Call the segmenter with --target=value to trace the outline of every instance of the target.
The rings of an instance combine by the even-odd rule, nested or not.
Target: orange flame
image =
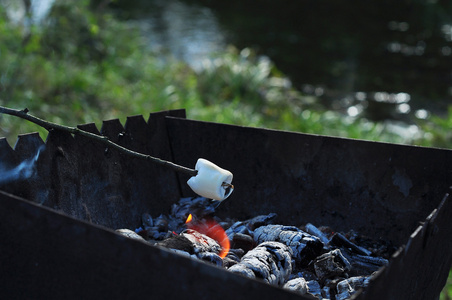
[[[207,220],[203,220],[202,222],[190,222],[194,219],[191,214],[187,218],[186,223],[188,228],[194,230],[198,231],[198,232],[208,236],[213,239],[217,241],[222,248],[221,252],[219,254],[220,257],[223,258],[228,254],[230,247],[230,242],[227,235],[222,227],[218,223],[211,219]]]
[[[189,214],[185,222],[186,224],[192,221],[193,217],[192,218],[192,214]]]

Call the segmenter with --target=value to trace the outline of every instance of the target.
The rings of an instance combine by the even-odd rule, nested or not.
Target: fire
[[[189,214],[185,222],[186,224],[192,221],[193,217],[192,218],[192,214]]]
[[[223,228],[216,222],[212,219],[204,220],[197,222],[193,221],[193,217],[190,213],[185,223],[186,223],[188,228],[194,230],[198,231],[198,232],[208,236],[213,239],[217,241],[222,248],[222,250],[219,254],[220,257],[223,258],[228,254],[230,247],[230,242]]]

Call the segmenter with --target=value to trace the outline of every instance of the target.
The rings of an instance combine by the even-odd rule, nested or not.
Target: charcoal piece
[[[307,294],[308,290],[308,287],[306,279],[304,278],[299,277],[288,281],[284,284],[283,288],[285,288],[299,293],[303,295]]]
[[[197,257],[202,260],[205,261],[212,263],[218,266],[223,266],[223,260],[218,254],[210,252],[202,252],[197,254]]]
[[[322,290],[320,284],[315,280],[309,280],[311,281],[307,281],[307,295],[310,295],[316,298],[317,299],[323,299],[322,294]]]
[[[308,270],[304,269],[296,273],[291,274],[289,278],[289,280],[294,279],[300,277],[302,277],[308,281],[311,280],[316,280],[318,279],[316,275],[312,272]]]
[[[232,240],[235,234],[238,233],[250,235],[252,231],[261,226],[267,225],[269,224],[276,218],[277,214],[273,213],[271,213],[267,215],[260,215],[248,220],[244,221],[238,221],[236,222],[226,230],[226,234],[227,234],[230,240]]]
[[[322,299],[331,299],[331,297],[330,288],[326,286],[324,286],[321,291]]]
[[[182,236],[188,239],[192,244],[194,249],[194,253],[199,254],[197,253],[210,252],[218,254],[221,252],[222,248],[215,240],[209,237],[194,230],[189,229],[179,235]]]
[[[144,229],[147,229],[149,227],[153,227],[154,225],[154,223],[151,215],[147,213],[143,213],[145,214],[142,214],[142,225]]]
[[[255,248],[244,255],[239,263],[234,265],[228,269],[232,272],[241,274],[251,278],[258,278],[262,279],[268,283],[278,285],[282,285],[288,278],[292,271],[292,250],[287,246],[278,242],[263,242]]]
[[[240,261],[238,261],[227,256],[224,258],[223,259],[223,267],[225,267],[227,269],[238,263]]]
[[[147,229],[139,231],[140,235],[144,236],[146,239],[159,240],[163,240],[168,237],[168,231],[159,231],[161,230],[157,227],[156,226],[152,227],[148,227]]]
[[[154,220],[154,226],[157,227],[158,231],[161,232],[167,232],[169,227],[168,221],[166,217],[164,215],[160,215],[159,217]]]
[[[234,236],[234,235],[239,233],[241,234],[245,234],[250,235],[250,232],[246,223],[241,221],[237,221],[239,222],[236,222],[225,231],[227,235],[230,240],[233,240]]]
[[[194,246],[191,240],[190,240],[185,236],[181,234],[179,235],[175,235],[169,238],[155,244],[155,245],[175,250],[178,250],[186,252],[190,254],[194,254],[195,252],[194,250]]]
[[[319,229],[317,227],[310,223],[305,224],[305,228],[306,232],[310,234],[319,238],[324,245],[327,245],[329,242],[329,240],[326,234],[325,234]]]
[[[254,248],[255,244],[253,237],[250,236],[250,235],[239,233],[237,233],[233,235],[232,244],[230,245],[234,248],[238,248],[242,249],[246,252]]]
[[[277,214],[275,213],[271,213],[267,215],[260,215],[246,221],[244,222],[248,224],[248,228],[253,231],[257,228],[261,226],[267,225],[272,223],[271,222],[277,217]]]
[[[344,257],[339,249],[335,249],[316,258],[314,262],[314,269],[317,276],[322,283],[326,279],[331,278],[342,275],[350,270],[351,266],[348,260]]]
[[[156,243],[156,245],[171,249],[180,250],[193,254],[199,255],[201,253],[210,252],[218,254],[221,250],[221,246],[217,242],[211,238],[205,235],[193,230],[185,230],[187,231],[178,235],[175,235],[160,242]]]
[[[223,260],[223,264],[225,268],[228,268],[240,262],[244,254],[244,251],[241,249],[233,249],[231,248],[226,256]]]
[[[184,256],[194,259],[198,259],[198,258],[195,254],[191,254],[187,252],[182,250],[174,249],[169,248],[169,250],[175,253],[177,253]]]
[[[242,249],[233,249],[231,248],[228,253],[227,255],[230,256],[228,255],[233,255],[238,258],[238,262],[242,258],[245,253],[246,252]]]
[[[378,270],[382,267],[388,265],[389,261],[386,259],[380,257],[366,256],[360,255],[346,249],[342,249],[343,254],[347,259],[350,263],[351,269],[349,274],[350,276],[369,275]]]
[[[335,233],[330,241],[334,244],[338,246],[342,246],[350,249],[357,253],[357,254],[364,255],[368,256],[372,254],[372,252],[368,250],[353,243],[340,233]]]
[[[117,229],[116,232],[120,234],[129,238],[138,240],[145,241],[145,239],[141,236],[135,232],[131,230],[127,229]]]
[[[306,266],[310,263],[309,262],[320,254],[323,248],[323,244],[320,239],[305,232],[293,226],[273,225],[267,225],[257,228],[254,232],[254,240],[258,243],[266,241],[275,241],[280,242],[288,246],[292,249],[294,257],[300,268]]]
[[[369,282],[368,277],[362,276],[355,276],[357,277],[353,277],[346,279],[343,280],[338,283],[336,289],[337,289],[336,300],[343,300],[347,299],[357,292],[360,288],[364,288],[368,286]]]

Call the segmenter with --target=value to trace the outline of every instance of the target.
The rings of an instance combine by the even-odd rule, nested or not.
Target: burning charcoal
[[[368,277],[360,276],[356,276],[358,277],[353,277],[340,281],[337,285],[337,289],[336,300],[343,300],[347,299],[357,292],[358,289],[361,288],[368,286]]]
[[[323,299],[322,294],[322,290],[320,284],[315,280],[309,280],[311,281],[307,281],[307,294],[312,296],[318,299]]]
[[[302,266],[306,266],[309,262],[320,254],[323,248],[323,243],[316,237],[310,235],[294,226],[272,225],[268,225],[257,228],[254,232],[254,240],[258,243],[266,241],[275,241],[280,242],[288,246],[292,249],[296,261]]]
[[[206,252],[212,252],[217,254],[221,252],[222,251],[222,247],[213,239],[209,237],[194,230],[189,229],[185,232],[180,234],[182,236],[188,239],[193,245],[195,254]]]
[[[351,266],[347,259],[344,257],[339,249],[331,251],[320,256],[315,259],[314,264],[314,269],[317,276],[319,280],[323,281],[328,278],[330,278],[341,275],[350,270]]]
[[[235,233],[232,240],[232,247],[235,248],[240,248],[244,250],[244,251],[248,251],[255,247],[255,243],[253,239],[250,235],[239,233]]]
[[[193,219],[189,221],[187,220],[186,224],[189,229],[196,233],[207,236],[215,241],[219,244],[221,250],[220,255],[223,259],[226,256],[230,248],[230,241],[227,236],[224,230],[214,219],[209,218],[207,219],[199,220]]]
[[[194,168],[198,171],[196,175],[192,177],[186,182],[195,193],[204,197],[212,199],[221,201],[227,198],[231,194],[233,190],[233,186],[231,183],[233,178],[233,174],[229,171],[221,168],[209,161],[205,159],[199,158]]]
[[[222,265],[223,263],[221,257],[217,255],[222,249],[220,245],[216,241],[209,237],[196,231],[192,230],[187,230],[187,231],[178,235],[174,235],[170,238],[156,244],[156,245],[165,247],[170,249],[184,251],[190,254],[195,254],[199,258],[208,261],[212,262],[218,265]]]
[[[244,255],[240,263],[236,264],[229,268],[230,272],[238,273],[251,278],[260,278],[271,284],[280,285],[286,281],[292,271],[292,250],[287,246],[278,242],[263,242],[255,248]]]
[[[307,282],[304,278],[296,278],[286,282],[283,287],[284,288],[297,292],[303,295],[307,294],[308,289]]]
[[[368,256],[372,254],[372,252],[349,241],[346,237],[339,233],[335,233],[330,241],[334,244],[338,246],[342,246],[351,249],[358,254]]]
[[[145,239],[141,236],[135,232],[131,230],[127,229],[117,229],[116,232],[122,235],[132,239],[140,240],[145,241]]]
[[[212,263],[218,266],[223,266],[223,260],[218,254],[210,252],[202,252],[197,254],[197,257],[202,260],[205,261]]]
[[[350,263],[351,267],[350,275],[352,276],[365,275],[369,275],[376,271],[382,267],[388,265],[388,260],[383,258],[377,257],[359,255],[345,249],[343,249],[342,253],[347,259]]]
[[[329,239],[328,238],[322,231],[312,224],[310,223],[309,223],[305,225],[305,228],[306,232],[310,234],[319,238],[324,245],[326,245],[329,243]]]

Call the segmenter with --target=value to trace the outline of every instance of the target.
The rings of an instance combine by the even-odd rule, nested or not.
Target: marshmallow
[[[187,182],[187,183],[194,192],[199,195],[208,198],[221,201],[227,198],[231,194],[233,190],[233,186],[231,185],[233,174],[229,171],[221,168],[209,161],[205,159],[200,158],[197,162],[195,168],[198,172],[196,176],[191,177]]]

